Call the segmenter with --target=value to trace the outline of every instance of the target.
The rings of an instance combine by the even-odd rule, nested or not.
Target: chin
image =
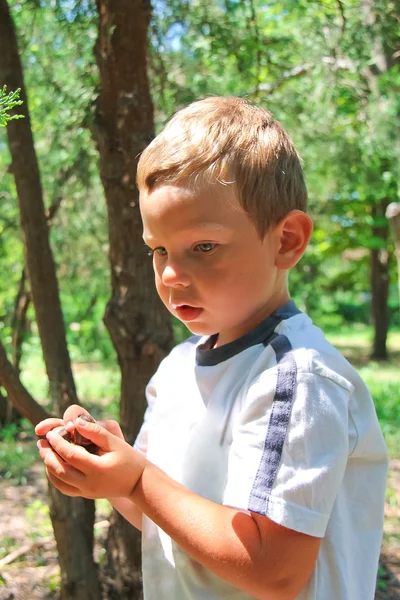
[[[182,321],[189,331],[195,335],[204,336],[209,336],[214,334],[217,333],[217,330],[210,327],[204,324],[193,322],[186,322]]]

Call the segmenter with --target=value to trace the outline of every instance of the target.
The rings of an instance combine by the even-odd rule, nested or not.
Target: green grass
[[[103,417],[107,414],[108,418],[117,418],[119,411],[118,405],[120,394],[120,373],[117,364],[91,363],[75,363],[72,368],[79,401],[86,408],[93,412],[93,416],[97,418]],[[37,401],[48,409],[49,403],[48,383],[43,361],[40,356],[36,355],[27,361],[25,366],[20,379]]]

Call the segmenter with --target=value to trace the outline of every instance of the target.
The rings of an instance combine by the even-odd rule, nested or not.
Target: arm
[[[139,530],[142,531],[142,520],[143,514],[139,507],[130,500],[126,498],[108,498],[113,507],[130,523]]]
[[[97,424],[76,421],[77,429],[101,448],[101,456],[92,456],[82,448],[71,445],[58,435],[50,436],[51,446],[44,439],[39,442],[40,452],[48,471],[49,478],[63,493],[93,498],[100,497],[112,498],[113,504],[133,525],[137,525],[138,512],[132,508],[135,504],[138,510],[144,512],[198,562],[238,588],[262,600],[293,600],[304,586],[313,570],[320,543],[319,539],[299,533],[276,524],[269,519],[255,514],[248,515],[238,510],[211,502],[187,490],[146,459],[142,454]]]
[[[236,509],[214,503],[191,492],[172,479],[150,462],[146,462],[142,476],[130,497],[143,512],[157,524],[189,554],[202,565],[233,585],[261,600],[292,600],[297,596],[308,580],[314,568],[320,544],[320,539],[300,533],[277,524],[266,517],[253,513],[249,515]]]

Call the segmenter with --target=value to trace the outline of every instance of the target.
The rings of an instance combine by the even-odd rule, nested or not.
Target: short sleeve
[[[329,378],[313,372],[297,373],[292,357],[262,374],[250,385],[232,432],[232,442],[228,459],[228,475],[223,504],[239,507],[267,516],[275,522],[297,531],[318,537],[324,536],[333,505],[344,476],[349,452],[348,411],[351,383],[347,389]]]
[[[135,449],[146,455],[147,453],[148,439],[148,435],[152,412],[157,396],[156,386],[157,376],[157,372],[151,379],[146,387],[145,394],[146,392],[147,408],[145,412],[144,420],[138,435],[135,441],[134,446]]]

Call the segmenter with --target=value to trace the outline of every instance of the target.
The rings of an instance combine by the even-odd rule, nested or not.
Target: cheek
[[[156,274],[155,277],[155,283],[158,294],[162,297],[163,293],[165,293],[165,289],[166,289],[162,282],[160,277]]]

